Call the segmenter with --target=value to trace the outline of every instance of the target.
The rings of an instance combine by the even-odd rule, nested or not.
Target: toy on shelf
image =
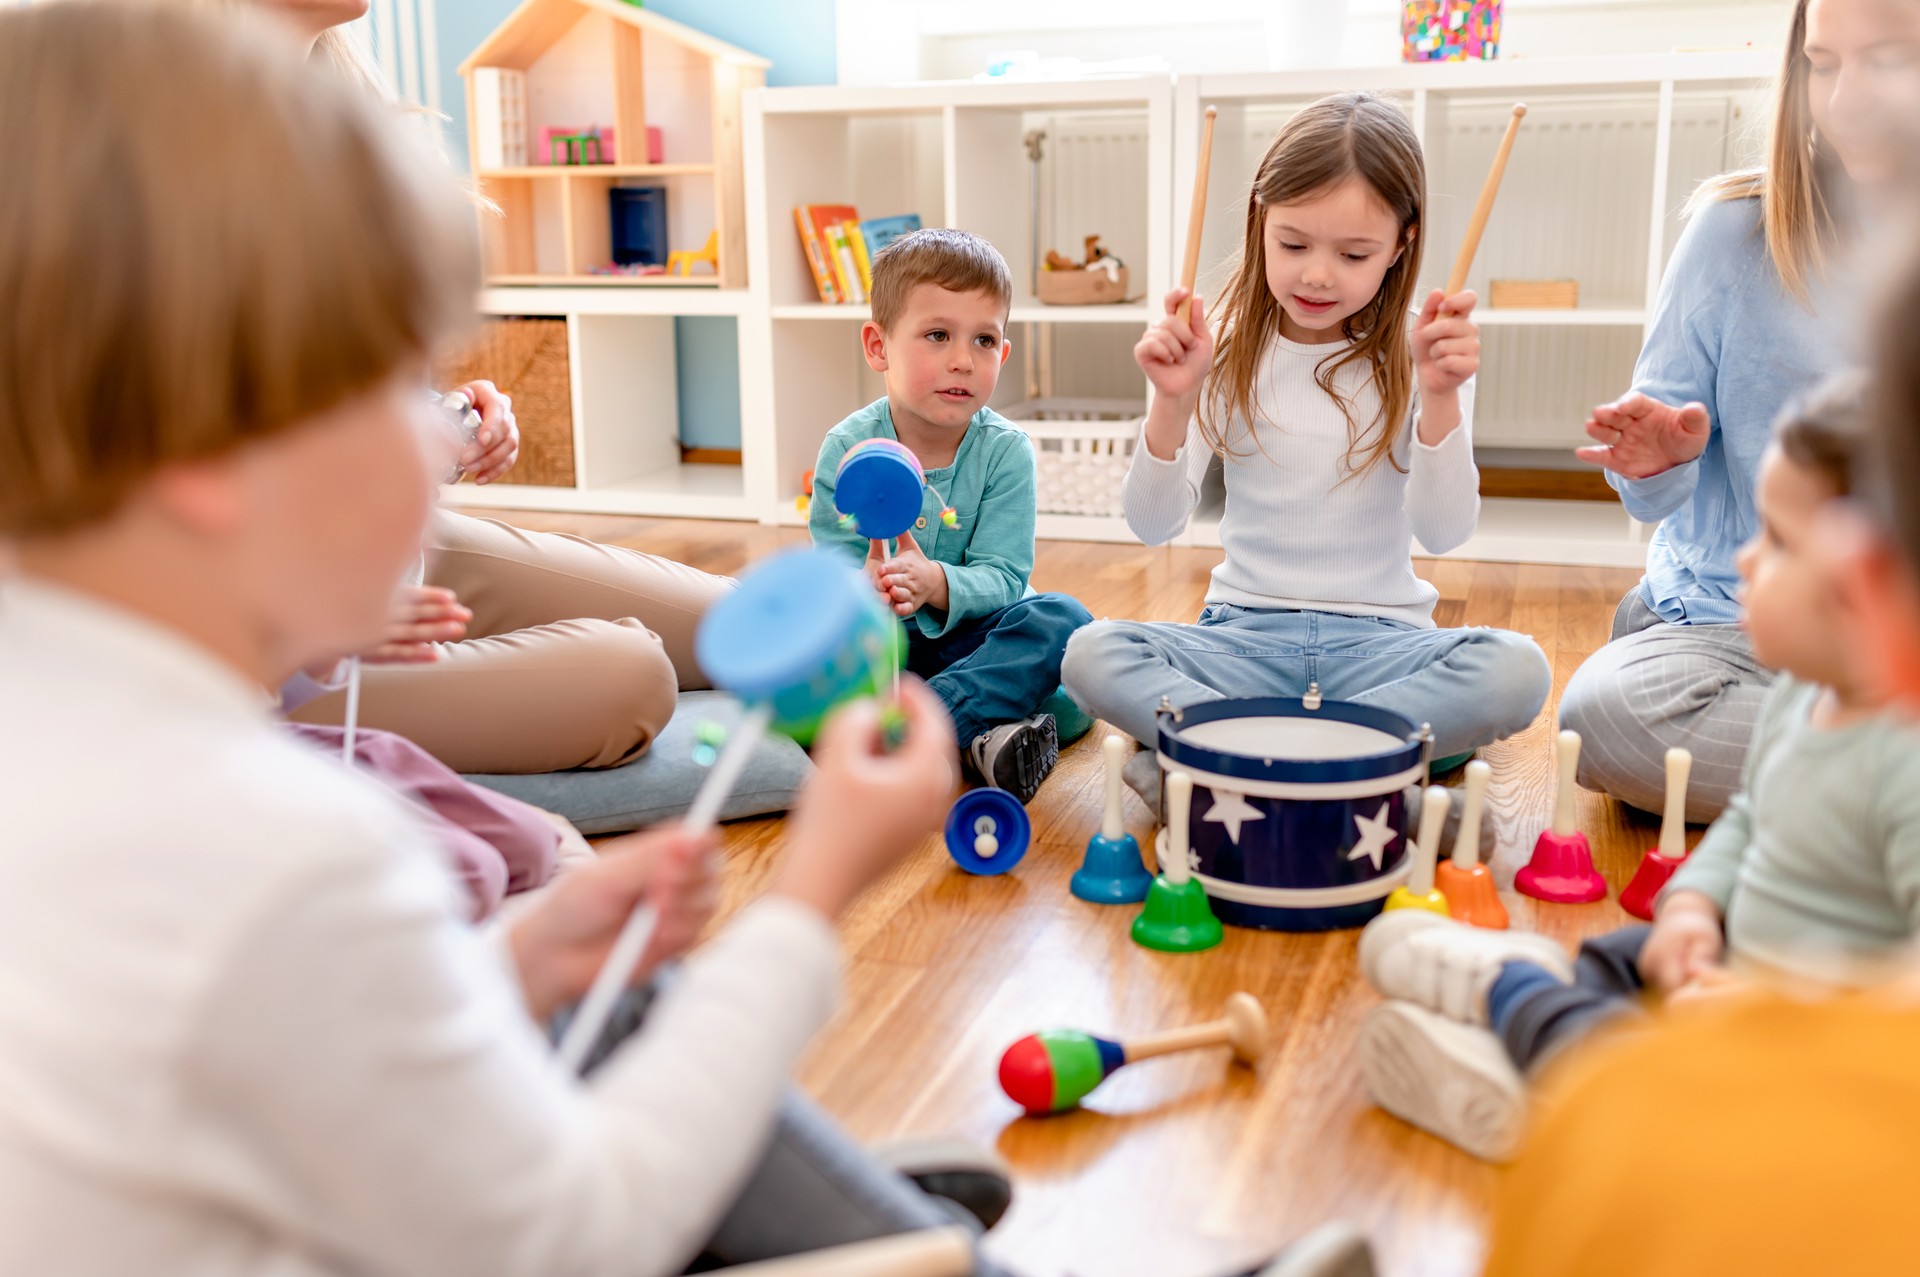
[[[1635,917],[1652,921],[1657,896],[1688,855],[1685,839],[1685,803],[1692,762],[1692,754],[1682,747],[1668,749],[1665,757],[1666,773],[1665,805],[1658,845],[1647,851],[1633,878],[1620,897],[1621,907]]]
[[[717,274],[719,269],[718,256],[718,233],[716,229],[710,233],[703,247],[698,250],[674,250],[668,254],[667,273],[691,277],[694,263],[703,261]]]
[[[1044,304],[1061,305],[1114,304],[1128,300],[1129,276],[1124,263],[1100,245],[1100,235],[1090,235],[1085,238],[1085,258],[1078,263],[1054,250],[1047,250],[1036,284],[1037,299]]]
[[[772,555],[742,575],[738,586],[709,608],[696,633],[695,658],[713,684],[737,697],[748,710],[725,743],[681,826],[697,833],[711,828],[763,732],[772,729],[809,744],[827,715],[845,702],[883,692],[903,656],[903,636],[862,574],[839,556],[824,550],[794,549]],[[644,902],[632,911],[559,1044],[559,1059],[574,1072],[582,1066],[651,937],[658,914]]]
[[[1118,1042],[1077,1030],[1051,1028],[1013,1042],[1002,1056],[998,1075],[1002,1090],[1032,1116],[1064,1112],[1074,1108],[1118,1068],[1153,1057],[1220,1045],[1231,1046],[1235,1061],[1252,1066],[1264,1051],[1269,1035],[1268,1019],[1260,1003],[1245,991],[1229,996],[1221,1019],[1128,1042]]]
[[[669,256],[668,221],[668,190],[663,186],[616,186],[609,189],[610,246],[614,264],[621,266],[646,265],[654,268],[650,273],[664,273]]]
[[[944,842],[951,857],[965,872],[978,876],[995,876],[1011,871],[1025,856],[1031,841],[1031,822],[1024,806],[1007,790],[985,786],[964,793],[953,803],[944,830]]]
[[[1193,782],[1190,773],[1174,770],[1165,781],[1166,839],[1161,873],[1150,884],[1142,914],[1132,923],[1131,936],[1141,946],[1165,952],[1199,952],[1219,945],[1223,938],[1223,927],[1212,911],[1204,888],[1192,875],[1188,832]]]
[[[1458,255],[1444,291],[1450,296],[1464,289],[1478,247],[1495,202],[1520,124],[1527,112],[1525,104],[1515,104],[1493,162],[1472,215]]]
[[[545,155],[547,164],[554,166],[598,165],[613,163],[613,130],[602,131],[595,125],[583,131],[578,131],[555,127],[547,127],[540,130],[541,153]]]
[[[1191,297],[1197,277],[1209,178],[1211,149],[1218,109],[1209,105],[1205,111],[1203,129],[1190,208],[1187,240],[1180,284],[1189,294],[1177,307],[1178,318],[1184,323],[1188,321],[1191,308]]]
[[[1102,828],[1090,839],[1081,868],[1071,877],[1070,889],[1074,897],[1098,904],[1131,904],[1144,900],[1154,879],[1144,868],[1141,850],[1136,839],[1124,829],[1122,817],[1122,769],[1130,742],[1118,734],[1109,734],[1103,743],[1105,782],[1105,798]]]
[[[813,492],[814,472],[811,468],[803,472],[800,494],[795,498],[795,507],[798,512],[804,515],[809,513]]]
[[[1446,898],[1451,916],[1475,926],[1490,929],[1506,929],[1509,925],[1508,914],[1499,898],[1490,870],[1479,861],[1479,834],[1491,768],[1485,761],[1476,759],[1467,765],[1461,819],[1451,859],[1438,866],[1436,885]]]
[[[1407,62],[1493,60],[1498,56],[1502,25],[1502,0],[1405,0],[1402,12],[1403,60]]]
[[[1558,737],[1555,812],[1551,828],[1540,834],[1529,863],[1516,875],[1515,886],[1524,894],[1540,900],[1558,903],[1584,903],[1600,900],[1608,893],[1605,880],[1594,867],[1588,839],[1576,828],[1574,812],[1574,790],[1581,740],[1577,732],[1563,730]]]
[[[1441,834],[1451,801],[1449,790],[1429,784],[1423,791],[1418,841],[1414,849],[1409,880],[1388,896],[1384,908],[1388,910],[1414,908],[1445,915],[1451,914],[1448,899],[1435,888],[1435,871]]]

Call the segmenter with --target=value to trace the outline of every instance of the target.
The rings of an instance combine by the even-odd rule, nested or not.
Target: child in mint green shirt
[[[809,529],[816,544],[842,547],[860,561],[895,614],[908,619],[908,670],[923,678],[948,707],[969,762],[981,778],[1029,801],[1058,758],[1058,726],[1041,705],[1057,693],[1066,642],[1091,616],[1070,596],[1032,593],[1036,469],[1031,443],[1023,432],[987,406],[1010,348],[1005,333],[1013,286],[1004,258],[986,241],[966,232],[929,228],[888,244],[873,260],[872,317],[860,333],[867,362],[883,376],[888,394],[832,428],[822,443],[815,470]],[[920,515],[887,556],[884,546],[840,525],[833,485],[841,460],[856,444],[873,439],[896,440],[914,452],[927,476]]]

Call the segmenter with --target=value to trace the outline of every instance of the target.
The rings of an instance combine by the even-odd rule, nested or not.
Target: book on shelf
[[[841,300],[837,294],[833,273],[828,263],[825,244],[815,232],[806,206],[797,206],[794,210],[795,221],[807,262],[813,276],[817,292],[822,302],[833,303]]]
[[[868,254],[877,254],[894,240],[913,231],[921,229],[922,221],[917,213],[864,220],[858,226]]]
[[[917,214],[862,220],[854,207],[846,205],[801,205],[794,208],[795,223],[820,301],[831,303],[865,303],[871,294],[873,256],[895,239],[922,226]]]
[[[855,224],[848,220],[831,222],[825,230],[837,286],[845,301],[859,303],[867,301],[866,291],[861,287],[861,276],[848,234],[848,226]]]

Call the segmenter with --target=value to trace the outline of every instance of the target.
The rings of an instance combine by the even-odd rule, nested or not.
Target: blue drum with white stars
[[[1189,824],[1190,869],[1205,888],[1222,923],[1266,930],[1315,931],[1359,926],[1381,911],[1387,896],[1408,879],[1417,790],[1426,781],[1427,743],[1419,727],[1383,709],[1314,697],[1225,699],[1176,710],[1163,707],[1158,717],[1158,757],[1162,773],[1184,769],[1194,784]],[[1161,831],[1159,853],[1164,862],[1166,831]]]

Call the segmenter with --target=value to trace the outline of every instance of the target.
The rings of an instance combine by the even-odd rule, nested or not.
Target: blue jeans
[[[1326,698],[1376,706],[1433,729],[1435,758],[1460,754],[1525,729],[1539,712],[1551,687],[1551,671],[1540,647],[1525,635],[1489,628],[1431,629],[1395,620],[1311,611],[1250,609],[1213,603],[1195,624],[1101,621],[1074,634],[1062,667],[1067,690],[1084,708],[1150,747],[1157,743],[1156,709],[1164,695],[1178,708],[1225,698],[1302,697],[1316,681]]]
[[[949,708],[961,749],[992,727],[1029,717],[1061,685],[1061,664],[1071,636],[1093,619],[1083,605],[1067,595],[1048,593],[1030,596],[986,616],[960,623],[942,637],[929,638],[910,622],[907,670],[921,677]]]

